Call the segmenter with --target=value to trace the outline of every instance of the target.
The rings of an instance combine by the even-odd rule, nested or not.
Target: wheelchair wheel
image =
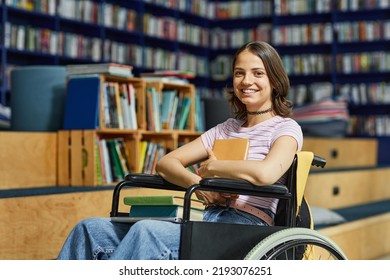
[[[249,252],[245,258],[247,260],[346,260],[347,258],[340,248],[332,240],[316,231],[305,228],[287,228],[272,234],[261,241]]]

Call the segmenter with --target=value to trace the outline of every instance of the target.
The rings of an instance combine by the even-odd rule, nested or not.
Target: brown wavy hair
[[[292,102],[287,99],[288,91],[289,93],[290,84],[288,76],[285,70],[281,59],[277,51],[268,43],[260,41],[253,41],[248,43],[247,43],[238,49],[232,61],[232,71],[233,73],[236,61],[238,55],[245,50],[249,51],[260,58],[264,64],[272,89],[273,87],[272,98],[272,107],[274,113],[283,117],[288,117],[292,115]],[[227,89],[226,91],[228,100],[232,108],[234,116],[238,119],[246,119],[247,115],[246,106],[238,99],[234,93],[234,89]]]

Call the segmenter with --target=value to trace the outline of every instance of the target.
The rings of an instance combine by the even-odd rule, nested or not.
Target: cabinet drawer
[[[377,155],[378,145],[376,139],[353,139],[315,138],[304,138],[303,150],[311,151],[317,155],[325,158],[327,162],[326,168],[349,167],[371,167],[377,165]]]
[[[313,172],[309,175],[305,191],[305,195],[308,201],[309,205],[314,206],[328,208],[338,208],[347,207],[360,204],[378,201],[390,198],[390,189],[388,186],[388,179],[390,175],[390,168],[366,168],[368,169],[347,170],[343,171],[325,172]]]

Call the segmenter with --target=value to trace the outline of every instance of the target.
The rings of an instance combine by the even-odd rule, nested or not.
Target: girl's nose
[[[253,82],[253,80],[251,76],[249,75],[245,75],[242,81],[242,84],[247,85],[251,85]]]

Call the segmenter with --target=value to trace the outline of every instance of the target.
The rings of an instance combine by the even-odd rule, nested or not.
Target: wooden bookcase
[[[145,141],[158,144],[162,146],[166,152],[174,149],[183,143],[193,140],[201,134],[195,131],[195,87],[191,84],[179,84],[159,82],[147,83],[140,78],[126,78],[107,75],[100,75],[101,88],[100,93],[100,104],[99,113],[100,127],[93,130],[62,130],[58,132],[58,185],[63,186],[86,186],[109,185],[115,184],[118,181],[106,182],[102,179],[99,171],[103,165],[98,140],[122,139],[127,151],[127,160],[129,164],[129,168],[133,173],[143,172],[141,159],[141,142]],[[163,129],[160,131],[152,131],[147,129],[146,90],[152,86],[159,95],[164,94],[164,90],[174,90],[182,95],[190,98],[191,100],[186,128],[182,130],[174,129]],[[108,82],[113,83],[130,83],[134,86],[136,99],[136,110],[138,129],[123,129],[106,127],[104,119],[104,94],[107,94],[104,88],[104,84]]]

